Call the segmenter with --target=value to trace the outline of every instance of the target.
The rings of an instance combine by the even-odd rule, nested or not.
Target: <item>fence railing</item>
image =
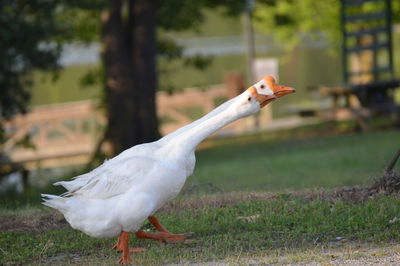
[[[21,164],[27,169],[47,168],[65,165],[84,164],[89,160],[105,127],[106,121],[104,113],[96,107],[96,102],[89,101],[76,102],[35,107],[25,115],[19,115],[4,125],[9,138],[1,147],[2,152],[6,155],[9,161]],[[237,92],[228,86],[218,85],[209,87],[205,92],[198,89],[188,89],[183,92],[171,95],[161,92],[157,93],[157,109],[160,122],[160,133],[165,135],[185,125],[207,113],[223,102],[237,94]],[[228,135],[238,134],[254,128],[254,119],[250,117],[236,122],[226,127],[216,134],[222,135]],[[270,111],[266,110],[261,115],[261,119],[265,122],[270,120]]]

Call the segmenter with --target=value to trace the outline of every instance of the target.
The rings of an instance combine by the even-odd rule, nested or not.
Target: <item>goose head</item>
[[[295,89],[293,88],[277,84],[275,80],[272,76],[267,76],[246,90],[252,97],[254,97],[259,104],[261,108],[265,106],[274,100],[288,94],[294,93]]]
[[[230,109],[235,109],[239,116],[243,117],[255,113],[276,99],[288,94],[295,92],[295,89],[277,84],[272,76],[267,76],[255,84],[250,87],[240,95],[237,98],[235,102],[231,104]]]
[[[267,76],[249,88],[248,89],[257,99],[259,101],[260,105],[261,108],[265,106],[272,101],[285,95],[290,94],[295,92],[295,89],[293,88],[277,84],[275,80],[272,76]]]

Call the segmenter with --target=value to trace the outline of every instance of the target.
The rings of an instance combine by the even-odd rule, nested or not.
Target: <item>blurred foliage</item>
[[[55,36],[60,35],[61,28],[55,24],[56,11],[59,1],[43,0],[22,1],[4,0],[0,6],[0,23],[2,27],[0,34],[0,111],[0,117],[9,118],[17,112],[25,112],[27,103],[29,99],[29,93],[24,89],[32,83],[28,73],[34,68],[46,70],[58,68],[57,59],[60,53],[61,48],[59,43],[55,41]]]
[[[201,0],[197,1],[187,0],[170,0],[166,1],[159,1],[159,8],[158,12],[159,22],[159,28],[168,31],[181,31],[189,29],[197,28],[204,19],[204,12],[206,8],[211,9],[221,8],[223,15],[234,16],[240,15],[244,8],[245,1],[239,0]]]
[[[254,15],[257,27],[266,32],[271,33],[281,41],[285,42],[288,47],[293,47],[300,41],[299,37],[296,33],[314,33],[327,32],[331,41],[338,41],[340,34],[340,22],[339,18],[340,6],[340,0],[334,0],[317,1],[309,0],[295,1],[291,0],[259,0]]]
[[[176,45],[175,41],[169,38],[165,37],[164,36],[161,40],[159,39],[157,45],[157,50],[160,55],[161,58],[165,58],[167,60],[172,60],[178,58],[182,56],[182,47]]]
[[[293,0],[258,0],[254,14],[256,25],[262,31],[274,34],[277,39],[285,43],[287,48],[291,48],[300,42],[299,33],[308,33],[315,34],[325,33],[329,41],[333,43],[337,43],[341,40],[340,21],[340,0],[326,0],[322,1],[306,0],[297,1]],[[400,1],[392,0],[392,7],[393,21],[396,23],[400,22]],[[362,6],[363,12],[373,12],[377,6],[383,4],[378,2],[365,2]]]
[[[99,68],[91,69],[86,72],[83,76],[80,81],[80,85],[83,86],[90,86],[93,84],[97,84],[103,81],[102,78],[104,75],[104,68],[100,67]]]
[[[57,78],[57,72],[60,68],[58,61],[61,51],[62,43],[78,39],[86,41],[93,38],[92,35],[97,34],[95,30],[99,23],[94,20],[87,20],[88,16],[85,12],[93,12],[101,8],[100,1],[86,0],[82,1],[48,0],[3,0],[0,4],[0,24],[2,28],[0,34],[0,118],[8,119],[17,113],[22,113],[26,112],[30,97],[29,88],[32,84],[32,70],[53,71],[53,78]],[[0,124],[0,143],[5,142],[4,130]]]
[[[171,0],[159,2],[158,17],[159,21],[158,48],[159,59],[165,59],[171,63],[175,63],[174,67],[168,64],[163,67],[159,66],[158,71],[166,76],[170,73],[174,73],[178,69],[192,67],[203,72],[212,63],[213,59],[211,56],[206,56],[199,54],[179,60],[183,58],[182,49],[175,41],[168,37],[167,32],[180,32],[189,30],[199,31],[199,27],[204,20],[207,9],[218,9],[223,16],[236,16],[240,15],[244,8],[244,1],[232,0],[203,0],[199,1],[183,0]],[[174,86],[172,82],[168,82],[168,79],[164,79],[163,83],[158,84],[160,89],[170,94],[182,89]]]
[[[57,24],[63,25],[67,28],[73,30],[66,31],[64,35],[60,36],[62,41],[82,41],[84,42],[99,41],[100,33],[100,25],[99,10],[87,10],[76,7],[72,7],[70,8],[66,8],[57,18]]]
[[[35,69],[47,71],[60,69],[57,60],[61,51],[61,44],[67,42],[87,42],[100,41],[101,21],[101,13],[105,6],[105,1],[97,0],[20,0],[16,1],[8,0],[2,0],[0,6],[0,21],[2,28],[0,35],[0,99],[0,117],[9,118],[16,113],[25,111],[30,97],[27,89],[32,83],[31,71]],[[293,47],[299,40],[297,33],[326,33],[330,41],[337,43],[340,39],[339,16],[340,0],[315,1],[311,0],[296,1],[292,0],[257,0],[254,12],[255,23],[257,27],[266,32],[272,33],[279,39],[285,41],[288,47]],[[230,16],[238,16],[244,11],[246,1],[238,0],[201,0],[197,1],[185,0],[170,0],[168,1],[159,1],[158,16],[158,48],[159,58],[168,62],[180,61],[183,67],[194,67],[203,71],[210,63],[212,58],[199,55],[182,60],[182,49],[166,32],[180,32],[188,30],[198,30],[205,17],[205,12],[210,9],[216,10],[223,15]],[[93,70],[84,77],[81,83],[86,85],[97,84],[103,81],[101,77],[104,70]],[[400,1],[392,0],[394,22],[400,22]],[[172,84],[165,82],[160,85],[161,89],[171,92],[175,90]],[[369,2],[364,5],[365,10],[374,10],[375,2]],[[159,69],[161,73],[174,71],[169,69]],[[53,72],[56,79],[58,72]]]
[[[212,61],[212,57],[211,56],[207,56],[195,55],[197,56],[190,57],[185,59],[184,64],[188,66],[193,66],[200,70],[204,70],[209,66]]]
[[[85,42],[99,41],[101,26],[101,12],[105,6],[105,1],[95,0],[70,1],[62,0],[3,0],[0,4],[0,23],[2,27],[0,34],[0,89],[0,117],[8,119],[17,113],[26,112],[30,97],[29,88],[32,84],[32,70],[56,71],[60,68],[58,61],[63,43],[80,41]],[[175,1],[161,1],[158,12],[160,29],[169,30],[183,30],[198,26],[203,19],[201,6],[214,5],[213,1]],[[181,49],[168,39],[160,38],[159,43],[159,53],[170,60],[181,57]],[[92,84],[104,80],[95,76],[102,75],[103,69],[86,74],[81,84]],[[193,65],[204,68],[208,60],[197,59],[193,60]],[[0,129],[0,144],[4,141],[4,130]],[[56,79],[58,72],[53,72]]]
[[[261,31],[274,34],[279,41],[283,41],[287,48],[291,48],[300,42],[299,35],[293,33],[311,33],[311,36],[317,36],[324,32],[331,43],[339,43],[341,39],[339,14],[340,10],[340,0],[315,1],[311,0],[296,1],[292,0],[257,0],[253,14],[255,24]],[[246,1],[240,0],[202,0],[198,1],[184,0],[159,1],[158,16],[158,58],[174,63],[174,67],[159,67],[159,72],[165,74],[174,73],[177,68],[193,67],[202,71],[212,62],[212,58],[199,55],[181,60],[183,49],[170,37],[169,32],[198,31],[200,26],[204,21],[206,11],[212,9],[224,16],[240,16],[245,8]],[[101,6],[98,1],[86,0],[84,4],[76,5],[64,13],[61,20],[71,24],[74,28],[75,37],[87,41],[98,41],[99,32],[101,26],[99,21]],[[393,18],[395,22],[400,22],[400,1],[392,0]],[[166,79],[159,85],[160,89],[172,93],[178,89]],[[376,3],[368,2],[362,6],[366,11],[373,10]]]
[[[212,62],[212,57],[204,56],[199,54],[181,61],[183,57],[182,48],[165,32],[178,32],[190,30],[198,31],[201,24],[204,20],[206,10],[218,8],[224,16],[236,16],[242,13],[244,6],[244,1],[232,0],[225,1],[219,0],[203,0],[199,1],[183,0],[170,0],[168,1],[159,1],[159,6],[157,11],[158,21],[157,52],[160,59],[170,62],[180,62],[179,67],[193,67],[199,70],[203,70],[209,66]],[[86,41],[98,41],[100,35],[101,23],[99,19],[101,10],[94,0],[86,0],[86,4],[77,5],[67,10],[60,16],[59,21],[67,23],[74,28],[74,34],[75,40]],[[104,79],[93,79],[93,71],[83,77],[81,84],[88,85],[98,84]],[[160,89],[169,93],[174,93],[177,89],[172,83],[165,81],[159,84]],[[166,74],[173,73],[175,68],[159,67],[158,72]],[[98,73],[105,73],[99,70]],[[89,3],[93,1],[92,5]]]

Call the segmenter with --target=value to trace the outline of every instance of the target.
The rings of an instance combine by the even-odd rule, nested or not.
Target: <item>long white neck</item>
[[[195,121],[193,126],[188,125],[188,129],[178,135],[175,139],[172,139],[166,144],[173,154],[175,150],[184,155],[193,152],[200,142],[201,142],[208,136],[231,122],[235,121],[241,117],[233,113],[227,108],[224,109],[216,114],[211,116],[207,119],[203,119],[199,122]]]
[[[186,131],[191,129],[198,125],[222,112],[228,108],[231,104],[233,102],[237,99],[238,96],[237,96],[222,104],[207,114],[195,121],[182,127],[167,135],[163,137],[159,140],[157,141],[161,144],[164,144],[174,139],[179,136]]]

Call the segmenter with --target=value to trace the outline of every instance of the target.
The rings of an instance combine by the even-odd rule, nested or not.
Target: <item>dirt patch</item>
[[[271,193],[251,193],[233,192],[231,193],[221,193],[208,195],[181,197],[164,205],[158,212],[165,213],[178,213],[184,210],[191,209],[219,208],[222,208],[228,205],[233,205],[239,202],[247,202],[253,200],[271,200],[277,197]]]
[[[195,262],[179,263],[185,265],[207,266],[222,265],[308,265],[306,266],[332,265],[397,265],[400,258],[400,246],[395,244],[378,246],[372,245],[368,243],[354,243],[352,244],[334,247],[317,247],[306,249],[291,249],[268,251],[263,252],[263,254],[239,254],[236,256],[228,257],[221,261],[199,262]],[[166,264],[169,265],[178,265],[176,264]]]
[[[392,194],[393,195],[399,195],[399,191],[395,190],[390,191],[375,183],[373,186],[367,187],[358,187],[344,188],[332,190],[313,190],[297,192],[278,193],[258,192],[246,192],[221,193],[209,195],[182,197],[170,202],[163,206],[159,211],[162,213],[178,213],[184,210],[191,209],[222,208],[228,205],[233,205],[242,202],[247,202],[255,200],[269,201],[274,200],[280,200],[284,197],[289,198],[295,198],[312,201],[317,200],[332,202],[340,200],[349,203],[358,203],[384,195]]]
[[[350,265],[354,266],[375,265],[398,265],[399,257],[400,259],[399,245],[396,244],[392,245],[388,245],[376,246],[369,243],[355,243],[357,244],[342,245],[344,246],[324,249],[317,249],[306,251],[306,256],[299,254],[296,256],[287,256],[285,262],[285,258],[281,261],[287,263],[291,261],[291,260],[296,262],[296,264],[307,265]]]
[[[27,211],[22,214],[10,214],[0,215],[0,231],[38,231],[40,232],[45,230],[54,229],[65,227],[67,223],[61,214],[53,212],[44,212],[40,210],[35,210],[31,211]]]

